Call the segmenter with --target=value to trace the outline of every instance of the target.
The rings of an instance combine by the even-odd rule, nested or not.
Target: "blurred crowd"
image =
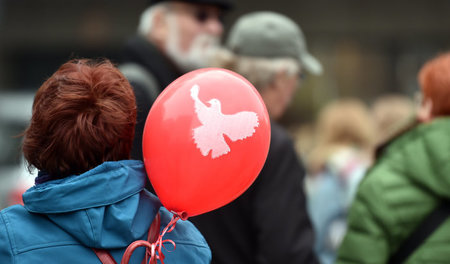
[[[322,263],[334,263],[337,251],[346,233],[348,212],[355,196],[359,184],[368,170],[375,161],[376,148],[391,139],[394,135],[413,122],[415,113],[415,106],[412,99],[406,96],[390,94],[376,98],[370,106],[357,98],[344,98],[333,101],[325,105],[321,110],[315,123],[298,128],[294,134],[297,150],[305,162],[307,169],[307,175],[305,179],[305,188],[307,196],[308,210],[316,233],[315,249]]]
[[[450,240],[445,235],[450,229],[448,217],[450,146],[450,54],[436,52],[417,72],[418,90],[416,94],[384,93],[368,100],[356,97],[338,96],[316,107],[318,111],[305,122],[289,128],[282,119],[299,89],[303,88],[307,77],[320,78],[327,67],[311,53],[305,34],[295,21],[282,13],[270,11],[247,12],[232,23],[228,34],[224,38],[224,17],[239,4],[226,0],[152,0],[142,12],[137,29],[117,52],[117,69],[109,62],[99,65],[76,60],[64,65],[41,86],[38,93],[69,107],[73,101],[64,97],[66,92],[77,94],[78,86],[98,88],[107,85],[97,74],[97,67],[113,80],[114,87],[124,87],[125,93],[134,92],[134,102],[128,95],[127,109],[135,109],[137,113],[126,111],[137,124],[127,124],[129,136],[117,135],[107,130],[102,131],[109,136],[106,141],[90,135],[78,140],[93,144],[78,144],[81,158],[71,156],[63,151],[65,143],[71,141],[60,131],[72,132],[61,123],[70,117],[57,115],[52,103],[47,103],[42,96],[36,98],[31,112],[32,97],[18,107],[27,110],[19,123],[18,112],[11,106],[0,108],[2,149],[13,149],[10,139],[24,138],[24,150],[1,155],[3,166],[12,154],[20,161],[20,165],[0,170],[1,208],[16,204],[26,205],[3,210],[0,225],[1,249],[14,244],[19,250],[0,249],[0,262],[42,260],[59,257],[59,245],[42,249],[40,245],[66,239],[66,234],[49,238],[44,242],[38,239],[16,243],[8,237],[12,233],[25,233],[4,219],[22,218],[21,225],[40,225],[58,235],[61,228],[71,236],[67,243],[80,240],[73,232],[84,227],[66,226],[65,217],[81,222],[78,210],[98,210],[99,204],[80,205],[71,202],[81,197],[64,189],[58,195],[68,200],[70,209],[52,210],[52,195],[39,193],[57,186],[72,186],[69,178],[92,173],[97,165],[110,169],[114,166],[102,162],[119,162],[123,167],[123,159],[142,161],[142,138],[146,118],[157,97],[172,82],[187,72],[204,67],[219,67],[234,71],[249,80],[260,94],[266,106],[271,122],[271,143],[266,163],[255,182],[236,200],[216,210],[189,219],[196,227],[187,226],[190,236],[177,234],[174,239],[187,239],[190,244],[173,253],[174,261],[184,254],[197,263],[397,263],[444,263],[450,260]],[[94,245],[107,250],[114,249],[115,258],[122,255],[130,241],[115,238],[107,237],[108,243],[89,239],[76,242],[82,262],[92,261],[96,256],[83,250]],[[101,201],[101,208],[116,208],[121,200],[136,207],[132,214],[141,215],[140,205],[150,209],[149,200],[158,199],[153,194],[141,193],[139,206],[131,197]],[[117,233],[134,227],[134,219],[121,219],[120,213],[109,217],[120,223],[125,222],[130,226],[115,225]],[[113,120],[122,108],[118,108],[92,120]],[[72,109],[75,120],[87,120],[84,116],[75,116],[85,108],[84,102]],[[147,177],[139,174],[144,183],[139,188],[155,193]],[[110,99],[124,104],[125,96],[105,93]],[[68,75],[81,79],[67,85]],[[98,227],[110,231],[107,223],[100,223]],[[150,226],[143,224],[137,229],[148,230]],[[123,148],[116,150],[116,137]],[[91,150],[98,145],[102,146],[101,152]],[[35,204],[45,198],[46,206]],[[31,187],[25,196],[29,199],[22,200],[22,194]],[[75,138],[84,133],[72,131]],[[30,245],[40,250],[27,251]],[[15,136],[6,128],[7,121]],[[45,121],[45,111],[52,112]],[[165,211],[161,214],[167,218],[170,213]],[[88,98],[86,104],[96,99]]]

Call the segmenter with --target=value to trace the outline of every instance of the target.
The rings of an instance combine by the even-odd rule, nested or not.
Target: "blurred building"
[[[320,77],[309,76],[303,90],[297,94],[298,104],[294,104],[284,121],[307,119],[324,103],[336,97],[347,96],[356,96],[368,101],[377,95],[387,92],[413,93],[416,88],[415,73],[424,60],[450,47],[450,15],[450,1],[445,0],[425,1],[420,0],[372,1],[344,0],[340,1],[324,0],[306,1],[272,0],[260,0],[257,5],[251,0],[235,0],[236,7],[227,18],[228,26],[241,14],[257,10],[271,10],[281,12],[289,16],[299,23],[305,32],[310,50],[322,61],[325,68],[325,74]],[[124,1],[120,0],[0,0],[0,89],[36,89],[48,75],[55,71],[58,65],[70,58],[83,57],[106,57],[117,60],[117,52],[128,35],[135,31],[140,11],[145,7],[147,0]]]

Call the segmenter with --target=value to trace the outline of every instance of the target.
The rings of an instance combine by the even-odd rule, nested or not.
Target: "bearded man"
[[[138,107],[136,130],[133,144],[131,158],[142,160],[142,135],[147,115],[156,97],[173,81],[184,73],[200,68],[207,67],[210,55],[218,48],[223,31],[223,13],[232,7],[229,0],[180,0],[176,1],[166,0],[153,0],[147,8],[142,12],[136,36],[129,39],[125,46],[121,65],[119,67],[123,74],[127,77],[134,89]]]

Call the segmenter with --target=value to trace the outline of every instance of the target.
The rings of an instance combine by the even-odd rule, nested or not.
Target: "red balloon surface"
[[[230,202],[239,196],[253,183],[263,166],[269,149],[270,139],[270,123],[268,114],[262,98],[250,82],[243,77],[231,71],[215,68],[207,68],[190,72],[182,76],[169,85],[159,96],[152,107],[147,118],[143,134],[143,151],[144,161],[148,176],[161,202],[167,209],[190,217],[216,209]]]

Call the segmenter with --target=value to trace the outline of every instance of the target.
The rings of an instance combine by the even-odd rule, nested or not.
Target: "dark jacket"
[[[131,158],[136,159],[143,160],[142,151],[142,136],[145,123],[148,113],[155,99],[149,93],[149,89],[155,89],[159,95],[169,84],[177,78],[182,75],[182,72],[170,61],[168,57],[164,54],[155,46],[143,38],[138,36],[137,36],[130,39],[126,44],[122,56],[121,65],[132,63],[142,66],[151,79],[155,81],[154,83],[155,87],[150,88],[139,80],[128,78],[135,92],[137,107],[137,123],[135,129],[135,136],[131,153]]]
[[[213,255],[212,263],[230,263],[237,264],[244,263],[248,264],[255,263],[316,263],[316,259],[313,253],[313,233],[311,224],[306,211],[305,197],[302,185],[304,174],[304,169],[297,157],[292,142],[285,131],[278,124],[272,123],[270,149],[265,165],[258,177],[248,190],[241,196],[231,203],[217,210],[196,217],[190,218],[204,236],[211,248]]]
[[[337,263],[385,263],[397,250],[426,217],[442,202],[447,203],[450,199],[450,118],[440,118],[426,124],[422,124],[406,132],[388,144],[381,153],[376,163],[365,176],[360,185],[349,215],[348,226],[348,231],[339,250]],[[449,238],[450,228],[450,219],[446,219],[409,257],[404,263],[448,263],[450,259],[450,242]]]
[[[146,240],[149,227],[158,211],[161,215],[161,230],[170,222],[172,214],[162,207],[158,198],[143,189],[146,176],[142,162],[133,160],[115,162],[107,162],[83,174],[71,176],[63,179],[44,182],[29,189],[23,196],[25,206],[17,205],[5,209],[0,212],[0,263],[66,263],[101,263],[91,248],[107,249],[119,264],[126,247],[135,240]],[[176,244],[176,248],[172,253],[163,248],[167,263],[210,263],[211,253],[205,240],[195,227],[187,221],[178,221],[174,230],[164,236],[164,239],[172,239]],[[141,248],[135,251],[129,263],[141,263],[145,251]],[[168,245],[168,249],[172,250],[172,245]]]

